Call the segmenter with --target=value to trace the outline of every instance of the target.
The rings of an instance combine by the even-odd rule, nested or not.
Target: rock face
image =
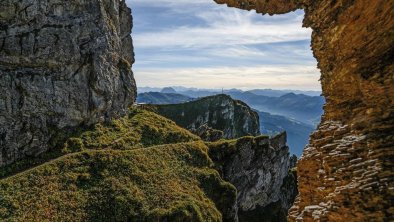
[[[294,173],[291,169],[295,166],[297,159],[295,156],[290,157],[289,150],[286,144],[286,134],[284,133],[270,139],[265,136],[255,137],[246,137],[233,141],[221,141],[209,144],[210,149],[209,154],[223,178],[233,184],[237,189],[237,202],[234,208],[234,215],[235,221],[240,221],[251,222],[256,221],[277,222],[286,221],[287,212],[293,203],[297,194],[297,188],[296,177]]]
[[[329,0],[325,1],[305,0],[253,0],[249,1],[223,0],[215,1],[244,9],[254,9],[258,12],[271,14],[284,13],[298,9],[305,9],[304,26],[313,28],[312,48],[322,74],[321,78],[323,94],[326,98],[325,113],[318,129],[311,137],[310,143],[298,164],[298,180],[300,193],[294,206],[290,211],[289,221],[388,221],[394,218],[393,198],[393,185],[394,109],[393,97],[394,93],[394,2],[383,0],[370,1],[364,0]]]
[[[6,165],[24,157],[37,155],[48,150],[48,144],[55,135],[63,129],[75,127],[84,124],[90,124],[106,120],[123,115],[135,98],[136,90],[135,83],[131,69],[134,59],[132,41],[130,35],[132,26],[131,11],[123,1],[98,0],[86,1],[73,0],[69,1],[63,1],[1,0],[0,5],[0,166]]]
[[[153,107],[159,114],[174,121],[179,125],[205,138],[209,141],[216,140],[221,138],[219,131],[222,131],[222,137],[228,139],[251,135],[256,136],[260,134],[259,119],[258,114],[252,110],[249,106],[242,102],[237,100],[233,100],[230,96],[224,95],[218,95],[207,97],[194,101],[180,104],[162,105],[157,105]]]

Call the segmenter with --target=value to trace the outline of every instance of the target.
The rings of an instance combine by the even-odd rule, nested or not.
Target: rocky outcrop
[[[286,134],[283,133],[271,139],[265,136],[255,137],[246,137],[230,141],[220,141],[208,144],[210,156],[214,162],[217,169],[225,180],[233,184],[237,189],[237,201],[232,215],[227,215],[227,218],[235,218],[235,221],[240,221],[251,222],[256,221],[277,222],[286,221],[287,212],[293,203],[297,194],[297,186],[295,174],[292,170],[296,163],[297,159],[295,156],[290,157],[289,149],[286,145]]]
[[[222,131],[214,129],[213,128],[208,126],[208,124],[204,124],[192,132],[196,135],[199,136],[202,140],[207,141],[214,142],[212,141],[217,141],[223,138],[224,136]]]
[[[229,96],[221,94],[223,95],[212,96],[189,102],[180,104],[146,106],[163,116],[174,121],[179,125],[199,135],[207,138],[211,138],[211,132],[213,132],[212,138],[220,139],[218,130],[223,132],[223,138],[237,138],[250,135],[255,136],[260,135],[259,119],[258,114],[247,105],[240,101],[234,100]],[[201,129],[206,129],[210,131],[204,131]]]
[[[329,0],[325,1],[303,0],[253,0],[247,1],[225,0],[215,0],[219,3],[226,3],[231,6],[272,14],[283,13],[298,9],[305,9],[304,26],[313,28],[312,48],[320,69],[323,94],[326,99],[325,112],[318,130],[311,136],[311,140],[298,164],[298,181],[300,194],[294,206],[290,211],[289,220],[294,221],[388,221],[394,217],[393,202],[393,176],[394,118],[394,103],[392,95],[394,94],[394,66],[393,62],[394,48],[394,2],[383,0],[370,1],[364,0]]]
[[[132,41],[130,35],[132,26],[131,11],[122,0],[118,1],[103,0],[81,1],[77,0],[63,1],[1,0],[0,5],[0,167],[27,156],[35,156],[48,150],[48,144],[55,135],[63,129],[103,121],[123,115],[135,99],[136,89],[131,67],[134,61]]]

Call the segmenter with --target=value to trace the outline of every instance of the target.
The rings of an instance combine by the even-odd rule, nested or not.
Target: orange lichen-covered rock
[[[298,164],[299,195],[294,206],[289,211],[289,221],[388,221],[394,217],[393,201],[394,197],[394,176],[392,159],[394,155],[394,63],[394,2],[385,0],[328,0],[324,1],[308,0],[270,0],[239,1],[231,0],[215,0],[219,3],[226,3],[230,6],[246,9],[256,9],[258,13],[281,14],[300,8],[305,10],[304,26],[313,28],[312,48],[320,69],[323,93],[326,98],[325,112],[318,130],[311,136],[311,140]]]

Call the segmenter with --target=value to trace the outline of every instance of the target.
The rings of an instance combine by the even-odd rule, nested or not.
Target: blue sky
[[[162,87],[167,86],[181,86],[201,88],[230,88],[251,89],[258,88],[320,90],[319,77],[319,71],[316,67],[316,61],[313,57],[310,47],[311,29],[302,28],[303,11],[298,11],[284,15],[269,16],[257,14],[253,11],[249,12],[218,5],[211,0],[127,0],[128,5],[132,8],[134,20],[133,36],[136,58],[133,68],[138,86]]]

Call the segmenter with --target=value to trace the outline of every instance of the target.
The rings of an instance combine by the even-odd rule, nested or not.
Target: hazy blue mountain
[[[302,92],[319,95],[319,92],[315,91],[280,90],[264,89],[257,89],[248,91],[244,91],[237,89],[224,90],[187,88],[178,86],[176,87],[169,87],[164,91],[170,90],[191,98],[198,98],[210,96],[223,93],[230,95],[235,99],[241,100],[247,103],[248,105],[257,110],[287,117],[297,120],[304,123],[316,126],[320,122],[320,118],[323,113],[323,109],[322,108],[325,102],[324,97],[320,96],[313,96],[302,94],[297,94],[293,92]],[[161,88],[140,87],[139,92],[150,90],[155,90],[159,92],[163,89]],[[172,100],[165,99],[165,101],[161,102],[160,101],[151,99],[148,103],[155,103],[162,104],[163,102],[167,104]],[[183,99],[173,101],[184,102],[185,100]]]
[[[282,90],[264,89],[252,89],[254,90],[249,90],[245,92],[250,92],[254,94],[259,95],[271,97],[279,97],[289,93],[302,94],[310,96],[319,96],[321,95],[321,91],[311,91],[293,90]]]
[[[178,93],[191,97],[196,98],[198,98],[210,96],[219,94],[222,93],[218,91],[202,90],[186,90],[184,91],[179,91]]]
[[[192,98],[184,95],[173,93],[150,92],[144,92],[146,93],[142,93],[138,94],[137,99],[137,103],[156,104],[176,104],[191,101],[194,99]]]
[[[232,89],[228,90],[216,89],[203,89],[187,87],[179,86],[172,86],[163,88],[157,87],[139,87],[138,90],[139,93],[150,92],[161,92],[163,89],[170,88],[174,89],[177,93],[181,93],[187,95],[191,97],[200,97],[218,94],[236,91],[239,92],[248,92],[252,93],[256,95],[272,97],[279,97],[289,93],[302,94],[309,96],[320,96],[321,91],[294,90],[286,90],[264,89],[256,89],[248,90]]]
[[[266,134],[272,136],[273,136],[281,132],[286,131],[288,138],[288,144],[290,148],[291,153],[297,155],[299,158],[302,154],[304,147],[308,144],[309,136],[312,132],[316,128],[311,125],[306,124],[283,116],[275,115],[271,115],[270,113],[262,112],[258,112],[260,119],[260,130],[262,134]]]
[[[171,87],[166,87],[164,88],[159,92],[164,93],[174,93],[174,94],[178,92],[173,88]]]
[[[138,90],[138,93],[153,92],[159,92],[163,89],[162,88],[156,87],[138,87],[137,92]]]
[[[237,92],[233,91],[227,93],[235,99],[241,100],[245,102],[253,108],[260,111],[269,113],[288,117],[310,125],[317,125],[323,112],[323,106],[325,102],[324,97],[318,96],[308,96],[303,94],[299,94],[289,93],[279,97],[271,97],[259,95],[249,92]]]

